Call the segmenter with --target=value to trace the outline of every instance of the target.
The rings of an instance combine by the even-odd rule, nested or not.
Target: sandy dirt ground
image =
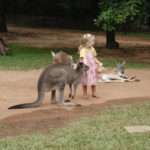
[[[41,107],[32,109],[12,110],[8,110],[8,107],[13,105],[22,103],[31,102],[36,99],[36,87],[38,78],[42,70],[22,71],[0,71],[0,104],[1,102],[0,109],[0,137],[4,137],[8,136],[24,134],[34,132],[46,131],[50,128],[59,127],[63,125],[70,120],[74,118],[78,118],[85,115],[89,115],[93,114],[103,106],[111,102],[111,103],[123,100],[123,102],[142,101],[146,100],[150,100],[150,94],[149,90],[150,80],[150,70],[145,69],[139,70],[127,70],[127,74],[130,76],[135,75],[141,80],[140,82],[112,83],[99,83],[97,86],[97,95],[100,97],[97,99],[91,98],[89,90],[89,99],[83,99],[82,95],[82,91],[81,87],[79,87],[75,101],[83,106],[79,108],[64,107],[50,104],[50,93],[47,94],[44,100],[44,104]],[[68,92],[68,88],[66,88],[65,92],[65,96],[67,99]]]
[[[102,108],[111,104],[118,103],[127,103],[149,101],[150,99],[150,70],[146,69],[137,70],[127,70],[127,73],[130,77],[135,75],[142,81],[138,82],[114,83],[99,83],[97,86],[97,94],[99,97],[98,99],[94,99],[90,97],[88,99],[83,99],[82,95],[82,91],[81,86],[77,92],[77,96],[74,101],[82,105],[81,107],[74,108],[68,107],[64,107],[50,104],[50,93],[47,94],[45,98],[44,103],[41,107],[32,109],[12,110],[8,110],[8,107],[17,104],[29,102],[33,102],[36,98],[37,93],[36,88],[38,78],[42,70],[22,71],[0,71],[0,137],[14,136],[22,134],[27,134],[35,132],[47,132],[51,128],[62,127],[70,121],[77,119],[83,116],[88,116],[93,115]],[[9,26],[9,32],[3,35],[8,42],[18,43],[22,43],[28,46],[40,47],[57,48],[77,48],[79,44],[79,40],[82,34],[87,31],[69,30],[61,29],[25,28],[21,27]],[[99,33],[93,32],[96,36],[96,46],[101,47],[100,56],[111,57],[115,56],[134,59],[138,61],[150,62],[150,53],[149,49],[150,45],[150,41],[139,37],[117,36],[117,42],[118,40],[122,49],[120,51],[116,50],[112,51],[107,51],[104,49],[105,39],[104,33]],[[68,90],[66,87],[65,93],[65,97],[68,98]],[[128,53],[125,52],[126,49],[129,49]],[[134,54],[132,50],[132,49],[134,49]],[[88,95],[90,96],[90,90]]]

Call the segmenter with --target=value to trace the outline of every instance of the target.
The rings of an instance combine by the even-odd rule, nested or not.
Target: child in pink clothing
[[[81,81],[83,88],[83,96],[86,97],[88,96],[87,91],[87,87],[89,86],[91,87],[91,91],[92,97],[97,97],[96,94],[96,88],[97,76],[96,69],[97,71],[96,54],[97,56],[95,48],[93,47],[95,43],[95,36],[91,34],[84,34],[81,39],[81,42],[79,48],[80,57],[80,61],[84,62],[85,64],[89,66],[89,70],[83,74],[83,76]]]

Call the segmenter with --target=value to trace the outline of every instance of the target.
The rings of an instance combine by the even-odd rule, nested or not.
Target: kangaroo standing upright
[[[60,51],[56,53],[52,51],[51,50],[52,59],[53,57],[52,63],[55,64],[63,64],[68,65],[74,68],[74,65],[76,64],[74,64],[72,56],[63,51]],[[51,98],[52,102],[51,103],[55,104],[56,102],[55,98],[56,100],[56,90],[52,90],[51,93]],[[69,90],[70,94],[69,92],[69,97],[73,98],[72,89],[72,85],[69,85]]]
[[[50,91],[55,90],[59,92],[59,96],[57,100],[57,102],[57,103],[62,104],[64,104],[64,89],[66,84],[68,84],[72,86],[73,87],[72,90],[73,95],[71,96],[75,96],[76,90],[77,87],[80,82],[80,79],[83,73],[83,72],[88,70],[88,66],[82,63],[78,63],[76,69],[73,69],[71,66],[62,64],[50,64],[41,74],[38,81],[37,91],[38,93],[37,99],[33,103],[29,103],[21,104],[9,107],[8,109],[12,109],[27,108],[37,107],[41,105],[45,95],[45,93]],[[52,100],[53,101],[55,101],[56,99],[56,95],[55,95]]]

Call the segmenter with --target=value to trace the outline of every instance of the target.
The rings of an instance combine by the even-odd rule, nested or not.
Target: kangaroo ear
[[[70,59],[73,60],[73,58],[70,54]]]
[[[125,59],[122,63],[122,65],[125,65],[126,63]]]
[[[73,65],[73,69],[76,70],[77,68],[77,64],[74,63]]]
[[[83,62],[78,62],[76,68],[76,70],[78,70],[83,66]]]
[[[56,54],[54,53],[56,52],[51,51],[51,54],[53,58],[54,58]]]

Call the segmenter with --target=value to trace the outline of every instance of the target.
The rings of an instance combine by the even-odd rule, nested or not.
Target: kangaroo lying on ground
[[[98,82],[134,82],[141,81],[135,77],[137,76],[128,77],[125,73],[125,66],[126,62],[125,61],[121,63],[118,63],[116,66],[115,72],[111,73],[102,73],[100,76],[100,80],[99,78]]]
[[[55,90],[59,92],[59,96],[57,100],[56,99],[56,93],[52,98],[52,102],[54,103],[56,102],[60,104],[64,104],[64,89],[66,84],[69,84],[72,88],[72,94],[73,98],[75,96],[77,87],[80,82],[81,77],[84,71],[86,71],[89,69],[88,66],[80,62],[80,63],[77,64],[77,68],[75,69],[74,69],[68,65],[60,64],[50,64],[41,74],[39,78],[37,87],[38,95],[36,101],[32,102],[34,103],[29,103],[21,104],[9,107],[8,109],[12,109],[27,108],[37,107],[41,105],[43,101],[45,94],[45,93],[50,91]]]

